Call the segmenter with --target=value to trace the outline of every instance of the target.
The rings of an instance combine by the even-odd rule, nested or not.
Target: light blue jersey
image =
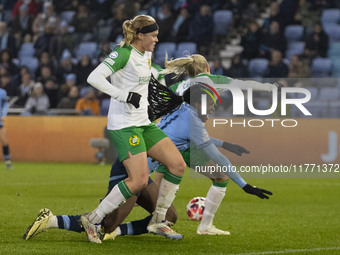
[[[8,110],[7,93],[4,89],[0,88],[0,128],[4,127],[3,126],[3,123],[1,119],[3,117],[7,116]]]
[[[190,162],[186,162],[188,166],[195,165],[200,165],[202,161],[207,163],[210,159],[215,163],[221,166],[225,166],[228,169],[226,173],[230,178],[242,188],[247,184],[238,173],[232,170],[232,165],[228,159],[217,150],[216,146],[222,146],[223,142],[217,139],[211,139],[204,125],[204,124],[198,116],[196,109],[188,104],[183,103],[178,109],[162,118],[158,124],[158,125],[172,141],[178,149],[179,151],[183,152],[189,149],[195,153],[190,153]],[[159,163],[149,158],[148,161],[150,173],[159,167],[161,167]],[[207,156],[208,161],[205,160]]]
[[[212,143],[209,136],[207,131],[202,121],[198,118],[197,110],[188,104],[183,103],[180,108],[170,114],[164,116],[158,124],[159,128],[161,128],[173,142],[180,151],[186,150],[190,147],[190,143],[195,145],[198,149],[206,146]],[[187,124],[190,123],[190,125]]]

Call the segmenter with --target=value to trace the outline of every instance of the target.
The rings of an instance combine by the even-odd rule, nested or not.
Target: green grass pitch
[[[41,208],[47,207],[55,214],[79,214],[87,212],[95,208],[99,200],[106,192],[110,165],[103,166],[88,164],[30,163],[15,163],[13,170],[0,169],[0,255],[31,254],[131,254],[232,254],[237,255],[282,254],[340,254],[340,179],[291,179],[279,178],[247,179],[249,183],[272,191],[274,195],[268,200],[262,200],[243,191],[235,184],[230,182],[224,200],[215,217],[214,223],[217,227],[231,232],[231,236],[200,236],[195,233],[199,222],[190,221],[186,214],[186,205],[190,199],[196,196],[205,196],[211,184],[210,180],[192,178],[186,173],[174,204],[179,216],[175,229],[184,235],[183,241],[175,241],[149,234],[138,236],[118,237],[113,241],[107,241],[100,245],[88,242],[86,235],[55,229],[42,233],[28,241],[21,240],[26,229],[32,222]],[[127,220],[137,219],[148,215],[137,206]]]

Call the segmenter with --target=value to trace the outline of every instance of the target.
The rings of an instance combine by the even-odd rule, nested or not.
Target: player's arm
[[[246,192],[250,194],[256,195],[262,199],[266,198],[266,199],[270,198],[266,195],[272,195],[272,192],[259,188],[256,187],[246,183],[246,181],[237,173],[238,172],[233,170],[232,164],[230,162],[223,154],[219,152],[215,145],[211,143],[211,144],[208,145],[202,148],[202,149],[207,156],[215,163],[221,166],[226,166],[226,172],[227,176],[231,179],[238,185]]]
[[[93,70],[87,78],[87,82],[100,91],[109,95],[113,98],[121,102],[125,102],[133,104],[137,109],[139,106],[139,102],[141,97],[138,93],[121,90],[112,85],[107,79],[107,78],[116,71],[124,67],[127,61],[119,61],[118,62],[116,58],[117,63],[110,58],[107,58]],[[110,65],[109,62],[114,63]]]
[[[256,81],[248,80],[244,81],[246,80],[233,79],[230,85],[236,86],[237,87],[241,89],[244,89],[251,88],[255,90],[261,91],[265,91],[269,92],[273,90],[275,88],[279,88],[280,86],[280,85],[276,83],[272,84],[270,83],[261,83]]]
[[[226,142],[223,141],[212,137],[210,137],[210,139],[213,143],[215,146],[220,147],[233,153],[234,153],[239,156],[242,156],[242,152],[243,153],[249,154],[249,151],[244,148],[243,147],[239,145]]]

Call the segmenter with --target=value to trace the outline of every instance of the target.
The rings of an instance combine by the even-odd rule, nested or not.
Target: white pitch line
[[[312,252],[317,251],[334,250],[340,250],[340,247],[325,247],[327,248],[322,248],[304,249],[290,249],[279,251],[274,251],[258,252],[248,253],[244,253],[228,254],[231,255],[259,255],[276,254],[287,254],[303,252]]]

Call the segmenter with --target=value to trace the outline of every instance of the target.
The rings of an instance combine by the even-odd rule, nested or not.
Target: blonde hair
[[[190,56],[167,61],[167,55],[166,53],[165,65],[165,69],[161,72],[165,74],[174,73],[175,73],[177,78],[179,75],[186,73],[191,77],[193,77],[197,75],[206,71],[207,61],[205,57],[201,55],[197,54],[190,55]]]
[[[126,45],[130,45],[133,40],[137,35],[136,31],[141,28],[152,24],[156,22],[154,18],[148,15],[139,15],[134,18],[129,20],[126,20],[123,24],[123,28],[124,40],[119,44],[122,46]]]

